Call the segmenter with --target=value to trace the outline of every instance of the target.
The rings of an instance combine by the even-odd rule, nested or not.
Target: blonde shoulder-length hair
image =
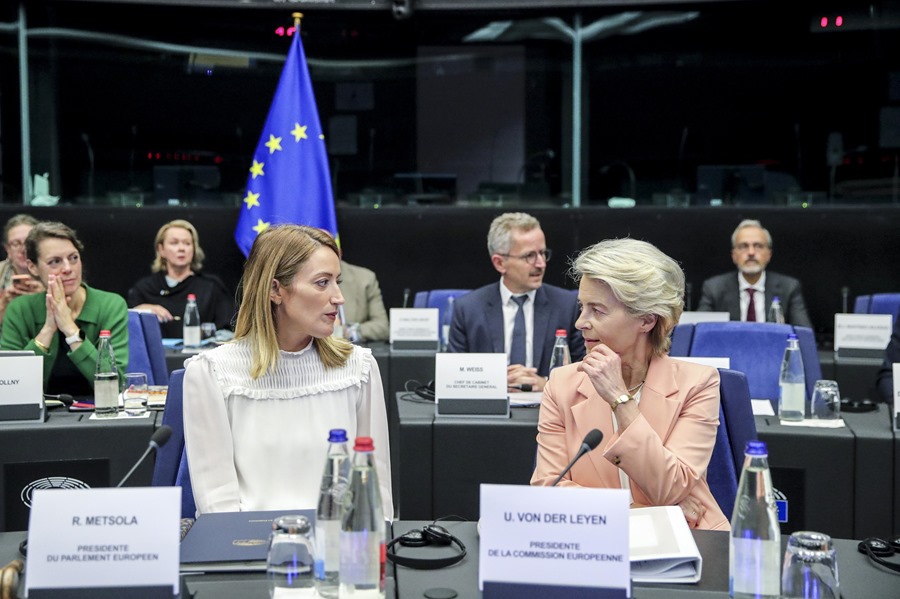
[[[190,234],[192,238],[193,248],[193,255],[191,266],[191,271],[198,271],[202,269],[203,262],[205,258],[205,254],[199,243],[199,235],[196,229],[189,221],[181,219],[177,219],[164,224],[158,231],[155,240],[154,248],[157,252],[151,266],[152,272],[165,272],[167,269],[165,260],[159,255],[159,247],[164,241],[166,233],[170,228],[181,228],[187,230]]]
[[[335,241],[328,232],[317,228],[295,225],[279,225],[267,229],[258,235],[252,247],[242,275],[240,286],[242,293],[235,331],[236,340],[246,339],[250,341],[252,354],[251,375],[255,380],[275,366],[279,357],[279,349],[276,333],[275,306],[270,297],[273,281],[277,280],[283,287],[289,287],[298,271],[316,249],[324,246],[330,248],[340,259],[341,253]],[[325,338],[314,338],[315,349],[326,368],[342,367],[346,363],[354,347],[346,340],[330,336]]]

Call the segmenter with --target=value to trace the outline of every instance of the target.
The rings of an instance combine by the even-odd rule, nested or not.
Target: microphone
[[[582,445],[574,458],[560,474],[551,486],[555,487],[581,457],[597,447],[603,439],[603,435],[601,431],[597,429],[593,429],[585,435]]]
[[[74,399],[72,395],[68,394],[61,394],[55,395],[47,394],[43,394],[44,400],[56,400],[60,402],[66,406],[70,406],[74,403]]]
[[[842,303],[842,313],[848,313],[848,305],[849,287],[845,286],[841,287]]]
[[[523,383],[524,384],[508,385],[508,389],[514,389],[519,390],[524,392],[528,392],[532,391],[533,387],[531,384]]]
[[[410,289],[408,288],[404,288],[403,293],[403,297],[402,308],[406,308],[407,306],[410,293]]]
[[[172,429],[167,425],[163,425],[155,431],[151,437],[147,448],[143,454],[130,470],[121,480],[115,487],[120,488],[126,482],[152,451],[158,450],[168,442],[172,434]]]

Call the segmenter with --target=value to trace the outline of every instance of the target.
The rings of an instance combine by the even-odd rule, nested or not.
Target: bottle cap
[[[374,451],[374,443],[372,437],[356,437],[354,448],[354,451],[359,452],[370,452]]]
[[[746,445],[745,453],[752,456],[763,457],[767,456],[767,447],[765,442],[761,441],[748,441]]]
[[[789,333],[787,339],[790,340],[797,340],[798,338],[796,334],[796,333],[791,332],[793,333]]]
[[[776,301],[780,303],[780,301],[779,296],[773,296],[773,302],[777,302]]]
[[[557,329],[555,335],[558,336],[566,336],[566,334],[567,334],[565,329]]]
[[[187,299],[190,300],[196,300],[196,295],[192,293],[190,294],[188,294]]]
[[[346,430],[342,429],[333,429],[329,431],[328,443],[344,443],[348,441]]]
[[[102,337],[111,337],[111,333],[110,330],[101,330],[99,336]]]

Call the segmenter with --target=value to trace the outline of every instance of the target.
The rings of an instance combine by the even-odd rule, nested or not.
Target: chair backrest
[[[128,310],[128,328],[129,338],[128,343],[129,359],[127,368],[127,372],[140,372],[147,373],[148,384],[156,384],[151,366],[139,313],[132,310]]]
[[[860,295],[855,298],[854,307],[854,313],[859,314],[866,314],[870,313],[871,295]]]
[[[178,467],[175,484],[182,488],[181,507],[181,518],[196,518],[196,508],[186,454],[185,448],[182,448],[182,452]]]
[[[719,369],[720,377],[720,423],[713,452],[707,472],[707,481],[714,497],[726,516],[730,518],[732,513],[740,474],[743,464],[744,449],[747,441],[757,439],[757,434],[750,399],[750,394],[747,380],[743,373],[728,369]]]
[[[184,448],[183,407],[183,383],[184,369],[179,369],[172,372],[170,377],[165,407],[163,414],[162,424],[167,425],[172,429],[172,434],[168,442],[157,451],[152,481],[153,486],[175,486],[180,461]]]
[[[806,382],[805,386],[807,398],[811,397],[815,386],[815,382],[823,378],[820,360],[813,330],[809,327],[793,326],[794,331],[797,335],[803,363]]]
[[[869,309],[869,313],[874,314],[890,314],[892,317],[892,323],[896,321],[897,316],[900,309],[900,293],[880,293],[871,295],[871,301]]]
[[[672,333],[671,340],[671,346],[668,354],[673,357],[684,357],[689,356],[694,334],[694,323],[683,323],[675,326]]]
[[[161,328],[158,320],[154,314],[149,312],[139,312],[141,322],[150,363],[153,373],[154,384],[159,385],[168,385],[168,373],[165,355],[165,349],[162,342]]]
[[[450,322],[444,318],[452,316],[446,313],[451,297],[455,299],[471,291],[470,289],[436,289],[428,291],[417,292],[414,298],[414,302],[413,307],[420,308],[438,308],[439,312],[438,322],[439,326]]]

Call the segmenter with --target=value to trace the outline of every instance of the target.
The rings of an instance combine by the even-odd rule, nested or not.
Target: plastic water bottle
[[[339,585],[341,512],[343,497],[349,481],[350,463],[347,435],[345,429],[332,429],[329,434],[329,446],[323,473],[316,518],[315,533],[317,548],[317,557],[315,567],[316,588],[320,596],[332,599],[338,597]]]
[[[113,349],[111,342],[111,332],[103,329],[100,334],[94,382],[95,415],[99,418],[116,418],[118,411],[118,395],[120,388],[120,382]]]
[[[449,336],[453,317],[454,303],[454,296],[450,295],[448,298],[444,309],[442,327],[441,325],[442,343],[442,349],[446,351],[449,345]]]
[[[745,457],[731,522],[729,554],[729,591],[731,596],[737,598],[778,598],[781,590],[781,557],[780,532],[765,442],[749,441],[746,446]]]
[[[805,374],[798,340],[796,334],[792,333],[789,335],[781,367],[779,383],[779,418],[788,421],[802,421],[805,417],[806,409]]]
[[[778,296],[774,296],[768,314],[768,322],[780,324],[785,324],[785,320],[783,310]]]
[[[567,342],[567,334],[565,329],[557,329],[555,335],[555,340],[551,357],[550,366],[551,372],[555,367],[567,365],[571,363],[571,358],[569,348]]]
[[[385,523],[377,475],[374,460],[374,445],[371,437],[356,437],[349,486],[345,494],[342,514],[340,540],[339,597],[343,599],[383,599],[385,595]]]
[[[199,348],[201,343],[201,326],[200,317],[195,294],[189,294],[183,320],[183,347],[188,348]]]

